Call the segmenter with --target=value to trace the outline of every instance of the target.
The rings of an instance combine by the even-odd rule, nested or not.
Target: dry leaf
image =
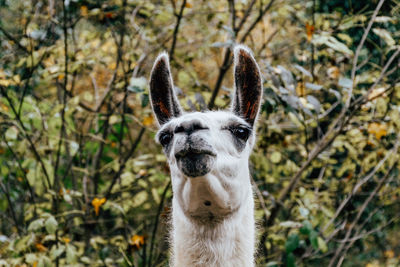
[[[385,88],[381,87],[382,88],[377,88],[372,90],[370,94],[368,96],[368,100],[372,100],[379,97],[386,96],[385,92]]]
[[[140,169],[138,173],[139,176],[142,177],[146,175],[147,174],[147,170],[143,169]]]
[[[306,95],[306,90],[304,82],[300,82],[297,84],[296,91],[297,95],[300,97],[302,97]]]
[[[132,245],[136,247],[138,249],[140,249],[143,244],[144,246],[144,236],[138,235],[133,235],[130,240]]]
[[[36,243],[35,246],[38,251],[42,252],[46,252],[48,250],[45,246],[40,243]]]
[[[327,73],[329,77],[329,78],[334,79],[335,79],[339,78],[340,72],[339,68],[335,66],[331,66],[333,67],[328,68]]]
[[[307,40],[309,43],[312,39],[312,37],[315,31],[315,29],[314,25],[309,25],[311,24],[306,23],[306,28]]]
[[[154,119],[152,115],[148,115],[150,116],[147,116],[144,118],[142,124],[143,122],[143,125],[148,127],[149,126],[153,125],[154,121]]]
[[[373,122],[368,125],[368,133],[373,134],[374,134],[377,139],[380,140],[382,136],[386,136],[387,134],[387,125],[383,123],[379,123]]]
[[[88,7],[83,5],[83,6],[80,7],[80,12],[81,16],[85,16],[84,17],[88,15]]]
[[[388,258],[393,258],[394,257],[394,253],[393,250],[388,250],[384,252],[385,257]]]
[[[100,215],[99,214],[100,207],[106,202],[106,198],[100,198],[102,199],[96,198],[95,197],[92,201],[92,206],[94,207],[96,216]]]

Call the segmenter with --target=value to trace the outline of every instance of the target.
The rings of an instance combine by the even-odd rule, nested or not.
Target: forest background
[[[258,123],[258,140],[250,164],[256,200],[256,217],[259,224],[257,266],[400,266],[400,186],[399,171],[400,95],[400,1],[396,0],[311,0],[225,0],[205,1],[183,0],[63,0],[0,0],[0,266],[168,266],[168,247],[167,236],[172,194],[168,167],[160,146],[153,141],[157,128],[150,109],[148,91],[148,77],[154,59],[162,51],[169,52],[178,98],[187,111],[229,107],[233,82],[231,49],[235,43],[245,44],[253,50],[264,79],[264,99]]]

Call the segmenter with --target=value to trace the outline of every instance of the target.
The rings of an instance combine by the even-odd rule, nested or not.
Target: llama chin
[[[160,127],[155,139],[162,145],[170,166],[173,195],[172,212],[172,226],[171,241],[172,249],[171,266],[178,267],[194,266],[198,267],[213,266],[219,267],[254,266],[254,245],[255,233],[253,193],[248,165],[251,152],[255,142],[255,123],[259,110],[262,94],[262,83],[259,68],[250,51],[247,47],[239,45],[234,48],[234,70],[235,90],[231,109],[227,111],[213,111],[184,113],[175,94],[167,53],[163,53],[155,60],[150,79],[150,95],[152,107]]]

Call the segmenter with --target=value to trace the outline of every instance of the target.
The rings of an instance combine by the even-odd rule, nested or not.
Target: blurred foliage
[[[264,101],[258,124],[258,143],[251,158],[251,168],[255,186],[256,214],[259,225],[258,266],[400,266],[399,224],[400,198],[398,152],[400,125],[400,87],[399,78],[400,2],[396,0],[379,1],[323,0],[316,1],[278,0],[205,1],[87,0],[42,1],[0,0],[0,136],[0,266],[168,266],[168,245],[167,238],[171,198],[168,166],[159,146],[153,140],[157,128],[153,119],[148,99],[148,77],[153,60],[163,49],[170,53],[173,74],[180,100],[186,110],[204,110],[206,106],[224,108],[229,107],[232,84],[230,47],[241,41],[253,50],[265,80]]]

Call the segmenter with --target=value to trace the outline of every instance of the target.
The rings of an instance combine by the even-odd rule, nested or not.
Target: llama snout
[[[204,139],[199,136],[191,135],[183,136],[176,142],[174,152],[175,157],[179,168],[186,176],[191,177],[197,177],[205,175],[211,171],[215,161],[216,153],[211,145],[208,144]]]

